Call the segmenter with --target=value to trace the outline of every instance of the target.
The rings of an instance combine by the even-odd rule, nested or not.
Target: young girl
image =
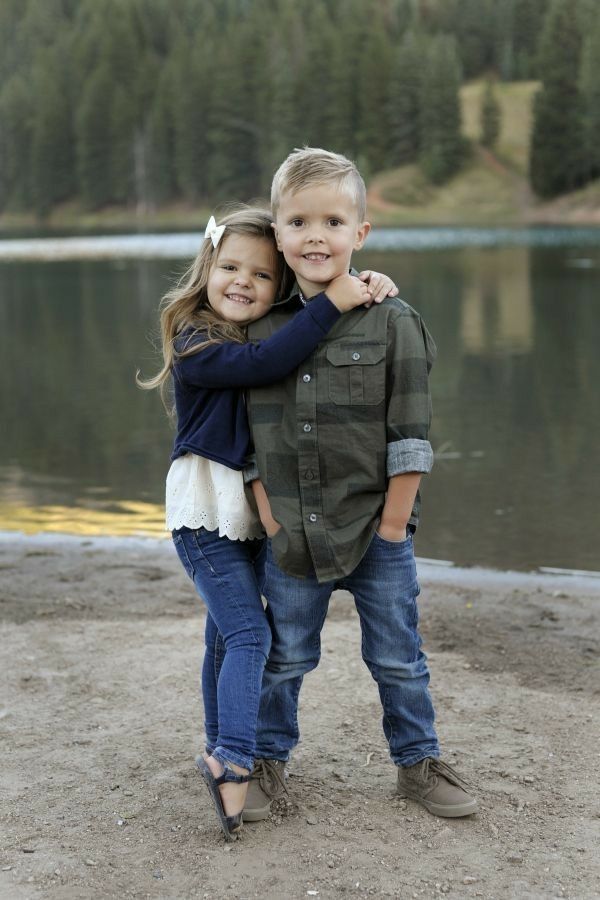
[[[253,762],[261,681],[272,640],[259,589],[263,561],[264,535],[251,493],[244,489],[242,471],[251,445],[242,389],[278,381],[295,369],[314,349],[342,313],[366,302],[377,301],[397,291],[389,279],[374,272],[360,273],[371,285],[348,275],[339,278],[271,338],[256,344],[246,343],[244,326],[267,314],[276,297],[282,295],[289,274],[281,254],[277,251],[269,212],[245,206],[224,217],[218,227],[212,216],[198,256],[179,284],[162,299],[161,325],[164,365],[156,377],[138,384],[145,388],[162,387],[173,376],[177,429],[166,491],[166,517],[179,558],[207,607],[202,685],[207,743],[206,753],[195,761],[208,787],[225,837],[232,841],[242,825],[242,812]]]

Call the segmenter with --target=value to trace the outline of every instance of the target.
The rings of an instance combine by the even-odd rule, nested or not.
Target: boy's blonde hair
[[[246,329],[225,320],[209,305],[207,291],[207,284],[211,269],[227,236],[233,234],[256,238],[264,238],[272,244],[276,266],[275,300],[288,287],[289,271],[281,253],[277,250],[270,212],[265,208],[241,205],[219,219],[218,224],[226,227],[220,243],[215,248],[208,237],[203,240],[196,258],[174,287],[165,294],[160,303],[160,323],[163,363],[161,370],[153,377],[146,380],[141,379],[139,371],[136,376],[137,385],[147,389],[160,388],[167,411],[172,412],[166,401],[165,388],[177,358],[193,354],[212,343],[231,341],[243,343],[246,339]],[[177,338],[186,331],[184,345],[176,347]],[[204,339],[199,345],[197,337],[201,334]]]
[[[318,148],[306,147],[295,149],[283,162],[274,175],[271,191],[271,204],[273,216],[276,216],[282,196],[287,193],[295,193],[306,188],[327,183],[336,183],[339,188],[351,196],[356,206],[359,221],[363,222],[366,217],[366,189],[365,184],[354,162],[340,154]]]

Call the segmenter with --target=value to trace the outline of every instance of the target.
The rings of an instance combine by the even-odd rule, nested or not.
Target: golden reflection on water
[[[28,506],[11,503],[0,504],[0,531],[18,531],[27,534],[35,534],[40,532],[63,533],[90,536],[142,536],[165,537],[169,534],[165,529],[165,514],[163,505],[132,501],[125,501],[89,506],[62,506],[58,505]]]
[[[462,294],[460,330],[463,346],[470,354],[482,355],[491,354],[497,347],[508,353],[530,353],[534,340],[534,318],[532,305],[530,269],[530,251],[525,248],[512,248],[508,266],[505,255],[492,252],[466,255],[466,259],[477,263],[466,266]]]

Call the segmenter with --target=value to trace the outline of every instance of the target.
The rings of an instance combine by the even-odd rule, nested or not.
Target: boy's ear
[[[278,230],[275,222],[272,222],[271,225],[275,235],[277,250],[282,251],[281,243],[280,242]]]
[[[361,249],[371,229],[371,224],[366,221],[358,226],[356,241],[354,245],[354,250],[358,250]]]

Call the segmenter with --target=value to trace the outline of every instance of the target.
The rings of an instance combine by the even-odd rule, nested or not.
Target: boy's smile
[[[325,183],[282,195],[274,224],[278,247],[295,274],[300,288],[306,297],[311,297],[325,289],[333,279],[349,271],[352,252],[361,248],[370,229],[369,222],[359,222],[356,203],[348,191],[334,183]]]

